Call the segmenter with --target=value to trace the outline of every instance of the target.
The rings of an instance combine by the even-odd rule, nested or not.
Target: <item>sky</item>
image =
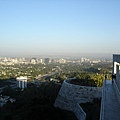
[[[3,55],[45,55],[66,54],[93,53],[112,53],[110,54],[116,53],[120,53],[120,0],[0,0],[0,56]]]

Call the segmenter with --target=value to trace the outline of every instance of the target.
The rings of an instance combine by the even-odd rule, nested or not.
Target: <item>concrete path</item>
[[[104,120],[120,120],[120,106],[116,92],[113,84],[111,80],[106,80],[105,84],[105,88],[104,93],[105,91],[104,98],[105,98],[104,101]]]

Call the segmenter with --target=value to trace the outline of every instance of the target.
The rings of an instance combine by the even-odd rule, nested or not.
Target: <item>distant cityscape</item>
[[[88,58],[82,57],[78,59],[79,58],[34,58],[36,57],[32,58],[23,58],[25,57],[17,58],[4,57],[0,57],[0,64],[3,65],[7,65],[22,64],[43,64],[47,65],[45,64],[61,63],[92,63],[90,64],[95,63],[108,62],[112,62],[112,59],[108,59],[104,58],[101,59],[97,58],[99,59],[95,58],[94,59],[92,58]]]

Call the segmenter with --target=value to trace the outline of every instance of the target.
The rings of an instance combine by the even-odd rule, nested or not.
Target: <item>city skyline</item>
[[[28,0],[23,1],[23,0],[19,1],[11,0],[12,1],[6,0],[2,0],[0,3],[0,13],[1,17],[0,22],[0,56],[12,56],[47,55],[79,55],[80,53],[84,54],[108,54],[119,53],[120,49],[119,45],[120,43],[120,34],[119,36],[120,30],[120,9],[119,7],[120,1],[116,0],[112,0],[108,1],[108,0],[103,1],[99,0],[98,1],[92,0],[88,1],[88,0],[83,1],[73,0],[57,0],[59,1],[52,0],[48,1],[48,0],[43,1],[33,0],[28,1]]]

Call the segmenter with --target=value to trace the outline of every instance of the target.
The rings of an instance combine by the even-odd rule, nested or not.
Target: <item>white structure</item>
[[[119,55],[117,54],[113,54],[113,69],[112,74],[115,75],[116,75],[116,79],[114,79],[114,81],[116,84],[119,91],[120,91],[120,53]]]
[[[43,64],[45,62],[43,61],[45,60],[41,59],[40,58],[39,63]]]
[[[81,58],[80,61],[81,63],[85,62],[89,62],[90,60],[86,58]]]
[[[37,64],[37,60],[38,62],[37,58],[33,58],[29,61],[33,64]]]
[[[16,79],[18,82],[18,87],[23,89],[27,87],[27,77],[19,76],[21,77],[17,77]]]
[[[117,66],[120,66],[120,55],[113,54],[113,74],[116,74],[117,70]]]
[[[61,59],[60,58],[59,63],[66,63],[66,60],[65,59]]]
[[[79,120],[85,120],[86,118],[86,113],[84,112],[79,104],[81,103],[92,102],[94,98],[101,98],[102,94],[102,87],[93,87],[83,86],[72,84],[70,84],[70,81],[75,78],[70,78],[66,80],[65,80],[62,85],[57,97],[55,101],[54,106],[59,108],[62,109],[73,111],[78,119]]]

